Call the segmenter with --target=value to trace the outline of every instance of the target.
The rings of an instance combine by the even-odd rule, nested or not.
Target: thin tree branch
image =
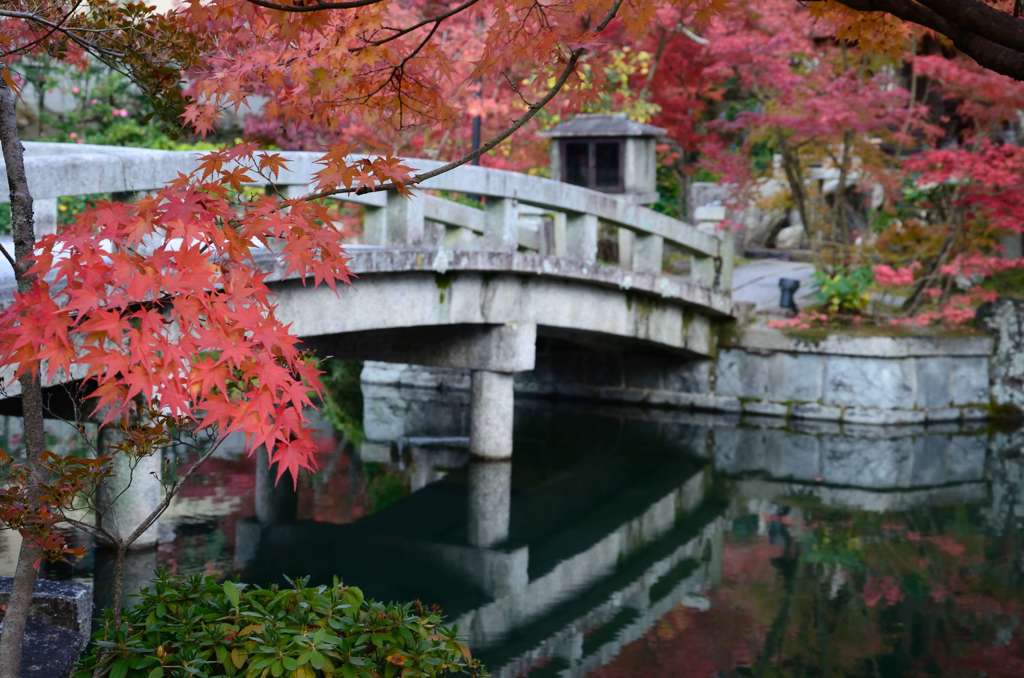
[[[90,30],[73,27],[69,27],[49,20],[36,14],[26,12],[0,9],[0,16],[32,22],[52,29],[64,35],[84,49],[101,57],[124,57],[123,53],[103,47],[78,35],[77,33]]]
[[[49,28],[46,33],[36,39],[14,49],[8,51],[0,55],[6,57],[26,51],[40,44],[51,37],[56,32],[62,29],[70,18],[78,9],[85,0],[77,0],[72,7],[62,18],[57,24]]]
[[[17,270],[16,263],[13,257],[5,246],[0,242],[0,252],[3,256],[10,264],[13,270]]]
[[[246,0],[250,3],[268,9],[287,12],[298,13],[305,13],[329,10],[335,10],[354,9],[368,6],[380,3],[384,0],[349,0],[337,2],[318,2],[314,4],[306,5],[297,5],[283,4],[266,0]]]
[[[554,84],[543,97],[535,103],[519,118],[511,125],[479,148],[455,160],[428,171],[415,175],[401,186],[413,186],[452,170],[462,165],[472,162],[497,146],[526,124],[556,96],[568,80],[585,51],[585,48],[578,48],[570,54],[570,58]],[[356,188],[343,188],[321,191],[303,197],[304,200],[316,200],[336,195],[347,194],[364,195],[370,193],[395,189],[400,187],[392,181],[374,186],[363,186]]]
[[[518,119],[510,126],[477,149],[455,160],[428,171],[415,175],[408,181],[403,183],[402,187],[413,186],[445,173],[465,164],[470,163],[497,146],[517,131],[533,118],[559,93],[575,70],[581,58],[586,52],[586,48],[580,47],[571,51],[565,67],[560,73],[552,87]],[[392,181],[374,186],[362,186],[358,188],[344,188],[327,190],[313,193],[302,198],[306,200],[317,200],[336,195],[348,194],[363,195],[375,192],[398,189],[399,185]],[[616,0],[604,18],[598,23],[593,32],[600,33],[610,24],[621,8],[624,0]]]
[[[367,40],[367,44],[363,46],[351,48],[350,52],[358,52],[370,46],[380,46],[399,38],[427,25],[434,23],[435,27],[447,19],[458,14],[479,2],[479,0],[467,0],[447,11],[431,17],[426,18],[410,26],[400,29],[388,28],[382,30],[391,30],[396,32],[383,38]]]
[[[215,444],[209,447],[167,491],[162,501],[130,534],[124,541],[124,545],[127,547],[134,543],[166,510],[173,499],[187,480],[208,458],[214,454],[223,442],[227,439],[226,435],[220,437]]]

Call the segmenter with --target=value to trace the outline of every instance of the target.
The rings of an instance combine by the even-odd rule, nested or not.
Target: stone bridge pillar
[[[513,450],[514,378],[512,373],[477,370],[472,372],[472,388],[470,438],[470,451],[473,456],[489,459],[509,459]]]
[[[100,484],[98,495],[98,524],[116,538],[126,540],[132,533],[159,505],[163,498],[163,492],[161,470],[162,454],[157,452],[145,457],[131,459],[124,453],[116,452],[112,454],[111,472]],[[158,540],[159,518],[131,544],[130,549],[145,549],[156,545]],[[119,432],[108,428],[101,431],[99,443],[101,450],[115,444]]]
[[[470,545],[485,548],[494,546],[507,540],[509,534],[511,503],[511,462],[474,460],[470,464],[467,470],[468,477],[467,538]]]

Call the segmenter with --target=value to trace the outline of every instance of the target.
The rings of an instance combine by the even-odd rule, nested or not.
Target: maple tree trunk
[[[27,273],[32,256],[35,241],[32,198],[29,190],[24,162],[24,151],[17,128],[15,94],[6,83],[0,80],[0,142],[5,163],[10,197],[12,228],[15,250],[15,273],[19,291],[25,292],[32,288],[33,280]],[[23,538],[11,593],[0,638],[0,678],[19,678],[23,640],[37,574],[36,566],[41,554],[39,547],[28,538]],[[29,371],[20,378],[22,411],[27,462],[29,469],[29,497],[36,497],[40,470],[38,462],[44,450],[45,442],[43,424],[43,399],[38,371]]]
[[[113,623],[115,631],[119,626],[121,622],[124,593],[124,569],[127,546],[123,541],[119,541],[116,547],[114,576],[113,581],[112,601],[111,605],[113,617]]]

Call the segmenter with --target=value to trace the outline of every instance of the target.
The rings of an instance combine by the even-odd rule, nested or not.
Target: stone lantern
[[[552,178],[603,192],[621,194],[635,204],[651,204],[657,201],[656,176],[656,142],[666,132],[661,128],[632,121],[623,114],[583,114],[558,125],[543,134],[552,140],[550,150]]]

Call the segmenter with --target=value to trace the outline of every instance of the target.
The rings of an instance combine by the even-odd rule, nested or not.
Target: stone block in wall
[[[917,377],[912,360],[873,358],[857,356],[829,356],[825,369],[825,377],[822,401],[826,404],[884,409],[910,409],[914,405]]]
[[[923,410],[892,408],[858,407],[846,407],[843,411],[843,423],[868,425],[875,426],[917,424],[927,422],[927,413]]]
[[[965,356],[953,358],[950,375],[950,386],[954,396],[955,405],[982,404],[987,404],[990,400],[989,367],[989,357],[985,356],[974,357]]]
[[[843,417],[843,409],[836,406],[823,405],[816,402],[810,402],[806,403],[795,403],[790,410],[790,416],[800,419],[806,419],[828,421],[840,421]]]
[[[950,389],[950,378],[953,366],[954,358],[948,357],[929,357],[916,359],[917,385],[916,389],[917,393],[916,406],[928,409],[939,409],[948,408],[954,405],[953,399]]]
[[[773,356],[768,367],[768,380],[773,392],[773,399],[784,401],[816,402],[822,398],[825,360],[820,355],[779,353]]]
[[[709,360],[695,360],[681,363],[677,361],[667,366],[662,376],[662,388],[669,391],[697,393],[711,392],[711,377],[713,370],[713,362]]]
[[[720,352],[717,366],[716,393],[720,395],[738,397],[763,397],[767,392],[767,387],[764,370],[757,363],[746,351],[726,349]]]
[[[771,355],[751,353],[741,350],[725,350],[720,353],[717,372],[717,394],[777,402],[816,402],[821,398],[825,359],[821,356],[813,354],[778,353]]]
[[[917,391],[916,405],[931,410],[939,410],[961,405],[987,403],[989,398],[988,359],[980,356],[916,357]]]

